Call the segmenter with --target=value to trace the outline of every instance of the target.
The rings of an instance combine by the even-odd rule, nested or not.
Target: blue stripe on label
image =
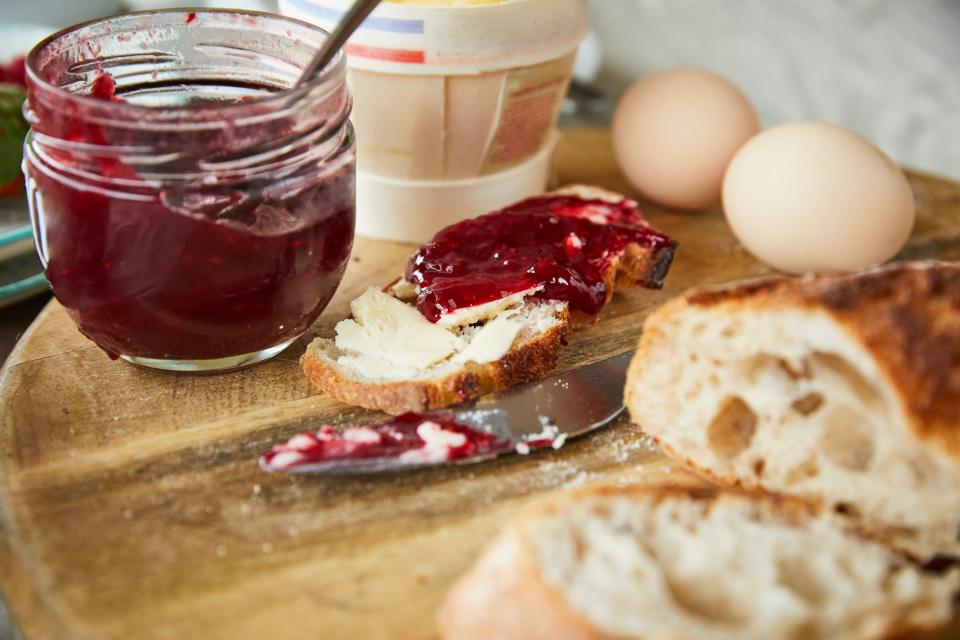
[[[424,34],[424,20],[419,20],[379,17],[374,15],[367,18],[360,28],[394,33],[413,34]],[[318,19],[334,23],[339,21],[344,12],[334,8],[317,4],[310,0],[286,0],[286,3]]]

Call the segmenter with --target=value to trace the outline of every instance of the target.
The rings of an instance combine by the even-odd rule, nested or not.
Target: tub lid
[[[481,4],[454,3],[428,5],[383,2],[353,36],[347,46],[350,68],[396,73],[417,74],[471,74],[530,65],[565,56],[577,47],[590,28],[586,0],[510,0]],[[314,23],[327,30],[333,29],[353,0],[279,0],[281,13]]]

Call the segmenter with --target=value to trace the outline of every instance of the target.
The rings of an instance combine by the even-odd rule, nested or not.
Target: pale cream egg
[[[634,187],[647,198],[667,206],[684,209],[703,209],[719,203],[724,171],[737,149],[761,128],[752,105],[733,84],[723,77],[708,71],[694,68],[674,68],[654,73],[634,84],[619,102],[613,119],[612,134],[615,153],[622,171]]]
[[[822,123],[806,122],[781,125],[757,134],[739,150],[729,165],[723,183],[723,207],[728,221],[737,238],[758,259],[780,270],[793,273],[852,271],[885,262],[896,254],[908,240],[915,221],[915,207],[911,187],[904,174],[880,149],[861,137],[840,127]]]

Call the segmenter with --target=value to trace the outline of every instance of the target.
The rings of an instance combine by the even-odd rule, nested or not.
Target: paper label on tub
[[[480,73],[487,70],[503,68],[506,58],[512,66],[526,66],[563,56],[574,50],[586,33],[589,25],[586,0],[524,0],[501,3],[460,6],[428,6],[383,2],[351,38],[347,46],[352,68],[403,73]],[[279,0],[280,13],[315,23],[328,31],[334,27],[354,0]]]
[[[352,119],[357,131],[359,168],[381,176],[409,180],[459,180],[494,174],[521,164],[543,149],[555,125],[560,105],[567,88],[573,65],[573,53],[559,59],[531,66],[471,75],[416,75],[383,73],[354,69],[349,72],[355,98]]]
[[[502,171],[528,159],[541,150],[551,134],[570,81],[570,77],[575,55],[571,54],[563,58],[542,64],[508,71],[504,81],[498,124],[485,158],[481,173],[485,175]]]

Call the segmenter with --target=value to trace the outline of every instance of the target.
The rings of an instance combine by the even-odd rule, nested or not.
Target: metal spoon
[[[371,12],[379,5],[381,0],[356,0],[349,10],[344,14],[340,22],[305,68],[292,89],[296,89],[308,82],[333,59],[338,52]]]
[[[304,97],[307,84],[334,59],[351,35],[355,32],[374,9],[380,4],[381,0],[357,0],[343,16],[337,26],[305,67],[296,82],[286,93],[286,106],[289,107]],[[218,154],[211,157],[201,159],[198,163],[200,169],[211,172],[249,168],[277,156],[287,153],[291,144],[304,144],[303,131],[297,131],[292,134],[255,146]],[[241,219],[250,212],[243,206],[228,208],[216,215],[217,219]],[[329,134],[326,130],[327,121],[325,120],[313,126],[311,131],[305,134],[317,139]]]

